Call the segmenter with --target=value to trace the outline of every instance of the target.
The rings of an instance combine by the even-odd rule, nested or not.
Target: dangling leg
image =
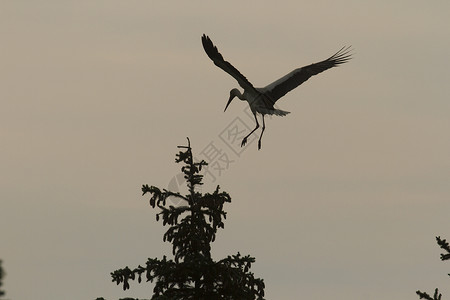
[[[256,127],[242,140],[241,147],[245,146],[246,142],[247,144],[247,139],[253,132],[259,128],[259,124],[255,113],[254,115],[256,123]]]
[[[261,141],[263,133],[264,133],[265,128],[264,113],[262,116],[263,124],[262,131],[260,137],[258,141],[258,150],[262,149],[261,148]]]

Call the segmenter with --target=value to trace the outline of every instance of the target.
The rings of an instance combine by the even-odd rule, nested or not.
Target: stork
[[[258,142],[258,150],[261,149],[261,141],[265,128],[264,115],[271,115],[284,116],[291,112],[285,111],[275,108],[273,104],[287,93],[295,88],[307,80],[312,76],[320,73],[330,68],[335,67],[346,62],[352,58],[350,52],[351,46],[342,48],[332,56],[320,62],[311,64],[302,68],[298,68],[270,84],[262,88],[256,88],[231,64],[225,60],[209,37],[203,34],[202,39],[203,48],[208,56],[214,63],[217,66],[232,76],[244,90],[242,94],[238,89],[234,88],[230,91],[229,99],[224,110],[225,111],[235,97],[243,101],[247,101],[254,116],[256,123],[256,127],[246,136],[242,139],[241,147],[245,146],[248,137],[260,127],[256,115],[258,113],[262,115],[262,130]]]

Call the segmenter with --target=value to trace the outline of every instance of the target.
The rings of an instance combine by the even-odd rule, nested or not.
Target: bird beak
[[[228,101],[224,110],[224,112],[225,112],[229,105],[232,101],[234,97],[235,96],[230,96],[229,100]]]

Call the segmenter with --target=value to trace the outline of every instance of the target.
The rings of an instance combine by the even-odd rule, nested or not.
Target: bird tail
[[[290,113],[291,112],[281,110],[279,109],[275,109],[269,114],[273,114],[279,116],[284,116]]]
[[[261,105],[260,107],[259,105],[255,111],[261,114],[266,115],[271,115],[284,116],[290,113],[290,112],[274,108],[268,108],[264,105],[265,106]]]

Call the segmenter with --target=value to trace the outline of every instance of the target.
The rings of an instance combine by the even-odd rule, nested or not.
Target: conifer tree
[[[441,254],[440,257],[442,261],[449,260],[450,258],[450,246],[448,242],[444,239],[441,239],[439,235],[436,238],[437,243],[441,249],[445,250],[446,254]],[[416,291],[416,294],[418,294],[420,299],[435,300],[441,300],[442,294],[438,292],[440,291],[436,287],[433,297],[427,293],[425,292],[421,292],[420,290]]]
[[[211,244],[215,239],[218,228],[224,228],[224,220],[227,214],[223,209],[224,204],[232,201],[229,194],[223,191],[217,186],[213,193],[201,193],[196,190],[202,183],[201,169],[208,164],[203,160],[199,162],[194,161],[189,139],[187,146],[178,146],[181,150],[176,156],[176,163],[183,163],[182,171],[188,187],[188,194],[184,195],[164,189],[162,190],[153,186],[143,185],[142,189],[143,195],[150,194],[150,206],[159,210],[155,219],[170,227],[163,236],[163,240],[172,244],[173,260],[164,255],[162,259],[154,258],[149,258],[144,266],[140,265],[132,270],[128,267],[111,272],[113,282],[123,285],[124,291],[130,288],[130,280],[136,280],[140,283],[143,279],[155,283],[151,300],[176,299],[264,299],[264,283],[262,279],[255,278],[253,273],[249,271],[256,259],[248,255],[242,256],[239,252],[218,261],[214,261],[211,256]],[[178,198],[182,204],[176,206],[167,204],[168,197]]]
[[[0,260],[0,287],[1,287],[3,283],[2,281],[5,274],[4,270],[3,272],[2,264],[2,260]],[[0,296],[1,296],[5,295],[5,291],[1,290],[0,291]]]

